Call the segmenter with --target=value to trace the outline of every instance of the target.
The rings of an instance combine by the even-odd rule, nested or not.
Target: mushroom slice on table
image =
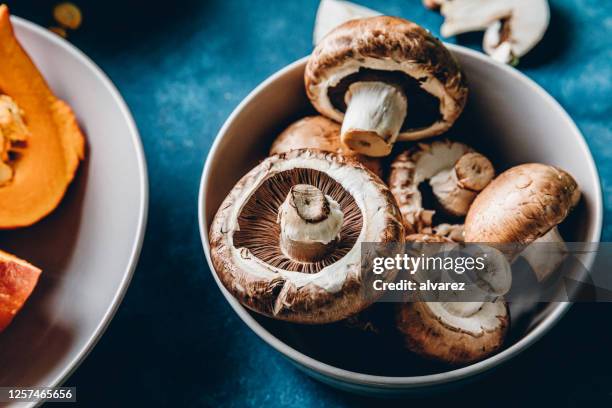
[[[211,256],[217,274],[224,285],[243,305],[257,312],[274,318],[293,322],[318,324],[337,321],[359,312],[375,300],[368,285],[373,276],[363,276],[361,268],[361,242],[370,242],[403,244],[404,234],[400,213],[389,190],[379,178],[358,163],[343,156],[316,150],[303,149],[271,156],[253,169],[238,182],[221,205],[210,228]],[[394,280],[395,270],[375,277],[386,281]]]
[[[423,208],[422,197],[419,186],[422,182],[429,181],[434,195],[443,209],[448,213],[454,216],[460,216],[465,215],[476,196],[494,177],[494,168],[489,160],[466,145],[462,143],[444,140],[432,142],[428,144],[420,143],[412,149],[401,153],[392,161],[389,182],[390,189],[397,201],[402,214],[407,234],[421,232],[430,228],[434,211]]]
[[[446,37],[473,31],[486,31],[483,40],[483,50],[494,59],[506,63],[514,63],[532,49],[543,37],[549,24],[550,12],[547,0],[436,0],[427,2],[439,5],[441,14],[446,18],[440,30],[442,35]]]
[[[556,257],[551,258],[549,251],[532,251],[528,259],[538,279],[542,280],[549,276],[562,261],[566,254],[562,239],[555,229],[564,220],[579,201],[581,194],[577,183],[570,174],[553,166],[536,163],[517,165],[502,173],[487,186],[475,199],[466,217],[464,229],[465,241],[470,242],[482,242],[494,244],[519,244],[520,251],[534,242],[556,243],[559,250]],[[508,254],[510,261],[518,254]],[[546,262],[542,262],[542,256],[546,256]]]
[[[396,140],[416,140],[440,134],[449,129],[461,113],[467,100],[467,88],[465,79],[456,60],[444,46],[426,30],[414,23],[397,17],[380,16],[348,21],[334,29],[318,44],[308,61],[305,72],[305,84],[307,94],[315,108],[322,114],[342,124],[341,141],[353,150],[366,155],[378,157],[389,155]]]
[[[340,140],[340,124],[320,115],[302,118],[288,126],[275,140],[272,145],[270,151],[270,155],[284,153],[294,150],[309,148],[340,154],[355,159],[380,177],[382,176],[382,170],[380,159],[370,157],[359,154],[351,150],[342,144]]]

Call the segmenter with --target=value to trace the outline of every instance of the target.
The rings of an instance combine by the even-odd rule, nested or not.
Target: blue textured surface
[[[222,122],[246,94],[270,74],[311,51],[311,31],[318,0],[280,1],[263,0],[175,1],[156,5],[143,1],[127,0],[77,1],[84,13],[84,26],[69,39],[94,59],[116,83],[134,114],[143,139],[150,173],[150,217],[142,258],[128,294],[110,328],[85,362],[67,382],[78,387],[79,400],[86,406],[131,406],[136,404],[178,406],[291,406],[296,407],[440,404],[513,406],[533,403],[563,405],[589,401],[612,405],[612,376],[608,374],[612,361],[611,305],[577,305],[551,333],[524,354],[477,383],[450,393],[414,401],[378,400],[350,395],[317,383],[300,372],[260,340],[235,316],[217,289],[204,260],[197,228],[196,204],[199,179],[206,155]],[[552,0],[552,24],[542,44],[522,62],[520,69],[550,92],[567,110],[584,133],[596,159],[603,182],[607,221],[612,214],[612,132],[610,127],[612,79],[612,2],[597,0]],[[361,2],[388,14],[410,18],[437,33],[442,17],[421,7],[420,0],[366,1]],[[14,13],[46,26],[50,25],[52,1],[19,0],[10,2]],[[606,222],[604,240],[612,240],[612,223]],[[462,40],[477,47],[479,40],[471,36]]]

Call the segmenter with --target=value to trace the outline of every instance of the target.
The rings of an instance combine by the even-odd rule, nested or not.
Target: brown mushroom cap
[[[345,95],[350,85],[355,82],[382,81],[400,87],[408,98],[408,113],[397,140],[416,140],[440,134],[449,129],[463,110],[467,99],[467,88],[465,78],[452,54],[434,37],[426,30],[414,23],[397,17],[379,16],[349,21],[337,27],[320,42],[309,59],[305,73],[306,92],[314,106],[320,113],[338,122],[342,122],[346,108]]]
[[[257,312],[278,319],[302,323],[325,323],[341,320],[362,310],[375,300],[365,294],[368,277],[362,275],[360,255],[362,242],[404,242],[404,233],[398,208],[389,190],[380,179],[357,162],[336,154],[304,149],[276,155],[267,158],[243,177],[235,186],[221,205],[210,228],[211,257],[217,274],[224,285],[243,305]],[[303,262],[288,258],[280,249],[277,210],[285,200],[292,187],[301,184],[308,184],[315,187],[339,205],[343,213],[343,224],[333,252],[317,262]],[[376,279],[393,280],[395,273],[391,272]]]
[[[514,243],[527,244],[542,236],[565,219],[571,210],[579,201],[580,193],[577,183],[570,174],[558,168],[548,165],[536,163],[517,165],[499,175],[475,199],[466,217],[464,234],[466,242],[505,243]]]
[[[439,303],[423,302],[405,303],[398,305],[396,316],[396,324],[399,331],[404,337],[406,347],[412,351],[422,356],[453,364],[466,364],[481,360],[495,352],[501,348],[509,326],[509,318],[507,305],[502,301],[491,303],[483,303],[482,308],[487,310],[481,311],[489,316],[485,319],[478,320],[473,317],[451,317],[434,313],[432,306],[439,312],[444,310]]]
[[[272,145],[270,151],[270,155],[285,153],[292,150],[303,149],[317,149],[329,152],[338,153],[356,160],[380,177],[382,177],[382,167],[379,159],[359,154],[349,149],[340,142],[340,124],[320,115],[302,118],[288,126],[275,140]]]

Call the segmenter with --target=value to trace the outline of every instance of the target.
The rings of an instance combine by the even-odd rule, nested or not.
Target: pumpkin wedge
[[[72,109],[63,101],[58,99],[49,88],[45,80],[16,38],[10,21],[8,7],[0,4],[0,162],[0,229],[10,229],[32,225],[53,211],[61,201],[84,155],[85,141]]]
[[[33,291],[38,281],[41,271],[40,269],[6,252],[0,251],[0,332],[2,332],[11,322]]]

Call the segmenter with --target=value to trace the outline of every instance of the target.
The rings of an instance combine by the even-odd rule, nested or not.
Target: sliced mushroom
[[[274,318],[301,323],[325,323],[341,320],[362,310],[375,300],[369,291],[369,282],[374,276],[364,276],[361,269],[360,242],[404,243],[404,235],[400,213],[390,192],[381,180],[361,165],[343,156],[314,150],[295,150],[269,157],[243,177],[232,190],[219,209],[210,228],[211,255],[216,272],[226,288],[244,305],[255,311]],[[390,271],[375,277],[384,281],[393,280],[396,272]]]
[[[346,1],[340,0],[321,0],[316,14],[313,38],[314,45],[318,44],[332,29],[347,21],[355,19],[380,15],[380,13],[366,7]]]
[[[571,175],[561,169],[545,164],[531,163],[513,167],[498,176],[476,198],[466,217],[464,234],[467,242],[480,242],[506,244],[519,244],[520,251],[536,240],[541,239],[550,242],[556,241],[559,248],[559,256],[564,256],[564,247],[559,246],[560,234],[551,231],[562,222],[577,204],[581,195],[578,185]],[[562,262],[557,259],[543,259],[548,254],[544,251],[537,254],[531,253],[529,261],[539,279],[543,279],[552,273],[554,264]],[[518,253],[511,253],[507,255],[511,261]]]
[[[466,364],[481,360],[497,351],[502,347],[509,325],[509,317],[507,305],[503,300],[493,302],[486,302],[475,308],[468,302],[417,302],[399,304],[396,316],[396,324],[399,331],[403,335],[406,347],[412,351],[422,356],[452,364]]]
[[[349,148],[365,155],[378,157],[389,155],[396,140],[416,140],[440,134],[449,129],[463,110],[467,97],[467,88],[465,79],[455,59],[445,47],[426,30],[414,23],[397,17],[380,16],[348,21],[334,29],[316,47],[307,64],[305,75],[306,92],[315,108],[322,114],[342,124],[341,139]]]
[[[478,192],[484,188],[494,176],[494,167],[487,158],[461,143],[444,140],[426,144],[420,143],[412,149],[404,152],[397,156],[391,165],[389,184],[391,191],[396,199],[403,217],[407,233],[421,232],[431,226],[434,210],[423,209],[422,196],[418,186],[423,182],[429,181],[434,195],[443,209],[451,215],[458,216],[465,215]]]
[[[323,116],[318,115],[303,118],[295,122],[285,129],[274,141],[270,150],[270,155],[289,152],[288,151],[307,148],[321,150],[340,154],[357,160],[370,170],[379,176],[382,176],[382,170],[380,159],[368,157],[354,152],[342,144],[340,140],[340,125],[337,123]]]
[[[483,50],[493,58],[503,63],[515,63],[535,46],[542,38],[548,26],[550,18],[550,12],[547,0],[447,0],[439,1],[433,1],[441,6],[440,10],[445,19],[441,29],[441,34],[446,37],[468,32],[486,30],[483,40]]]

